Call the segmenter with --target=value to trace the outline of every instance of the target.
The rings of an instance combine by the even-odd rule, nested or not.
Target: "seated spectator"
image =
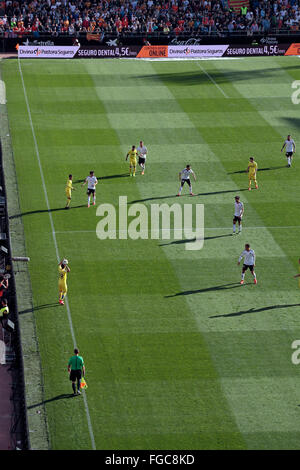
[[[4,276],[6,275],[0,274],[0,298],[4,297],[6,292],[8,288],[8,279]]]
[[[8,303],[6,299],[2,299],[1,303],[0,314],[0,322],[3,328],[7,327],[6,326],[8,316],[9,312]]]

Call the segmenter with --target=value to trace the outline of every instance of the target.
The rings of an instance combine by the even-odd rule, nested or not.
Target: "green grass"
[[[86,362],[88,388],[86,395],[96,449],[299,449],[300,436],[298,371],[291,361],[291,343],[300,336],[300,305],[298,283],[291,277],[297,273],[299,226],[299,188],[300,166],[296,152],[292,169],[286,169],[286,157],[279,151],[288,132],[300,144],[300,107],[291,103],[292,81],[300,79],[299,58],[253,58],[248,60],[202,61],[201,65],[223,91],[215,85],[194,61],[162,62],[107,60],[25,60],[21,63],[59,254],[69,259],[71,270],[68,279],[70,315],[76,341]],[[92,445],[84,398],[65,398],[71,391],[65,366],[74,346],[67,309],[57,306],[57,264],[54,240],[17,61],[11,60],[2,64],[2,74],[6,83],[8,108],[22,215],[30,264],[37,330],[43,370],[44,397],[52,449],[91,449]],[[96,235],[96,208],[87,209],[85,192],[79,184],[92,168],[100,179],[97,191],[97,204],[110,203],[117,206],[120,194],[149,206],[153,203],[202,203],[205,207],[205,242],[202,251],[186,251],[184,244],[168,240],[99,240]],[[134,180],[123,176],[129,170],[124,158],[131,144],[137,144],[142,138],[149,149],[146,173]],[[237,259],[247,241],[256,251],[258,285],[254,287],[248,273],[246,284],[241,287]],[[177,199],[178,172],[189,162],[198,177],[193,189],[199,197]],[[244,230],[241,236],[231,238],[234,196],[237,192],[245,204]],[[260,169],[258,173],[259,191],[248,192],[246,170],[249,155],[254,155]],[[69,172],[74,174],[75,186],[71,211],[60,210],[65,204],[64,185]]]

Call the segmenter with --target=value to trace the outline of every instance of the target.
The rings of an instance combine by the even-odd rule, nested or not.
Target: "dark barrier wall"
[[[5,207],[4,214],[1,214],[1,232],[6,234],[6,240],[1,240],[1,245],[5,247],[7,251],[5,255],[5,270],[10,273],[8,299],[9,311],[10,309],[9,318],[15,327],[10,332],[10,348],[11,350],[10,370],[12,378],[12,389],[11,398],[13,406],[13,416],[11,428],[11,440],[15,448],[22,450],[30,450],[29,437],[29,432],[27,418],[27,411],[25,393],[23,355],[20,337],[20,332],[18,318],[18,309],[16,291],[15,278],[13,270],[11,249],[9,227],[9,221],[6,202]],[[0,161],[1,169],[0,174],[1,196],[6,199],[6,195],[5,180],[3,171],[2,146],[0,141]]]
[[[171,45],[228,44],[235,44],[252,45],[253,43],[262,44],[278,44],[295,43],[300,42],[300,32],[297,34],[260,35],[247,36],[247,34],[236,33],[217,35],[201,35],[167,35],[160,33],[150,35],[128,34],[120,36],[104,34],[81,33],[77,38],[79,42],[82,46],[94,45],[121,46],[140,46],[145,45],[147,40],[152,45]],[[36,35],[18,35],[10,33],[9,37],[0,36],[0,53],[7,53],[16,52],[16,45],[38,45],[42,46],[59,45],[73,45],[76,38],[65,35],[61,35],[57,36],[40,34]]]

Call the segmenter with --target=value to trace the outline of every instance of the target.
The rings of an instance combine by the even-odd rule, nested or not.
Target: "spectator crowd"
[[[300,0],[250,0],[249,5],[237,12],[232,9],[229,0],[96,0],[7,0],[0,2],[0,33],[14,33],[21,34],[32,33],[36,36],[40,33],[57,35],[64,34],[75,36],[79,33],[104,33],[121,35],[125,33],[152,33],[159,32],[167,35],[172,32],[178,35],[182,33],[189,34],[219,34],[245,31],[247,34],[276,32],[281,30],[298,31],[300,19]]]

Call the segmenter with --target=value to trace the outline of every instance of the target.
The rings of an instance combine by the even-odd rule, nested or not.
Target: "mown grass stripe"
[[[58,263],[61,261],[55,231],[53,219],[49,202],[45,179],[40,156],[39,149],[35,132],[32,119],[31,112],[26,89],[21,65],[21,61],[22,60],[18,59],[18,63],[19,71],[22,83],[29,121],[35,148],[35,153],[37,158],[43,189],[44,195],[46,202],[50,222],[52,230],[52,236],[57,258]],[[90,435],[92,447],[93,450],[96,450],[96,447],[94,435],[86,395],[83,389],[83,394],[84,404]],[[66,306],[69,323],[70,330],[73,341],[74,348],[77,347],[77,344],[75,336],[71,312],[68,299],[66,296]]]

